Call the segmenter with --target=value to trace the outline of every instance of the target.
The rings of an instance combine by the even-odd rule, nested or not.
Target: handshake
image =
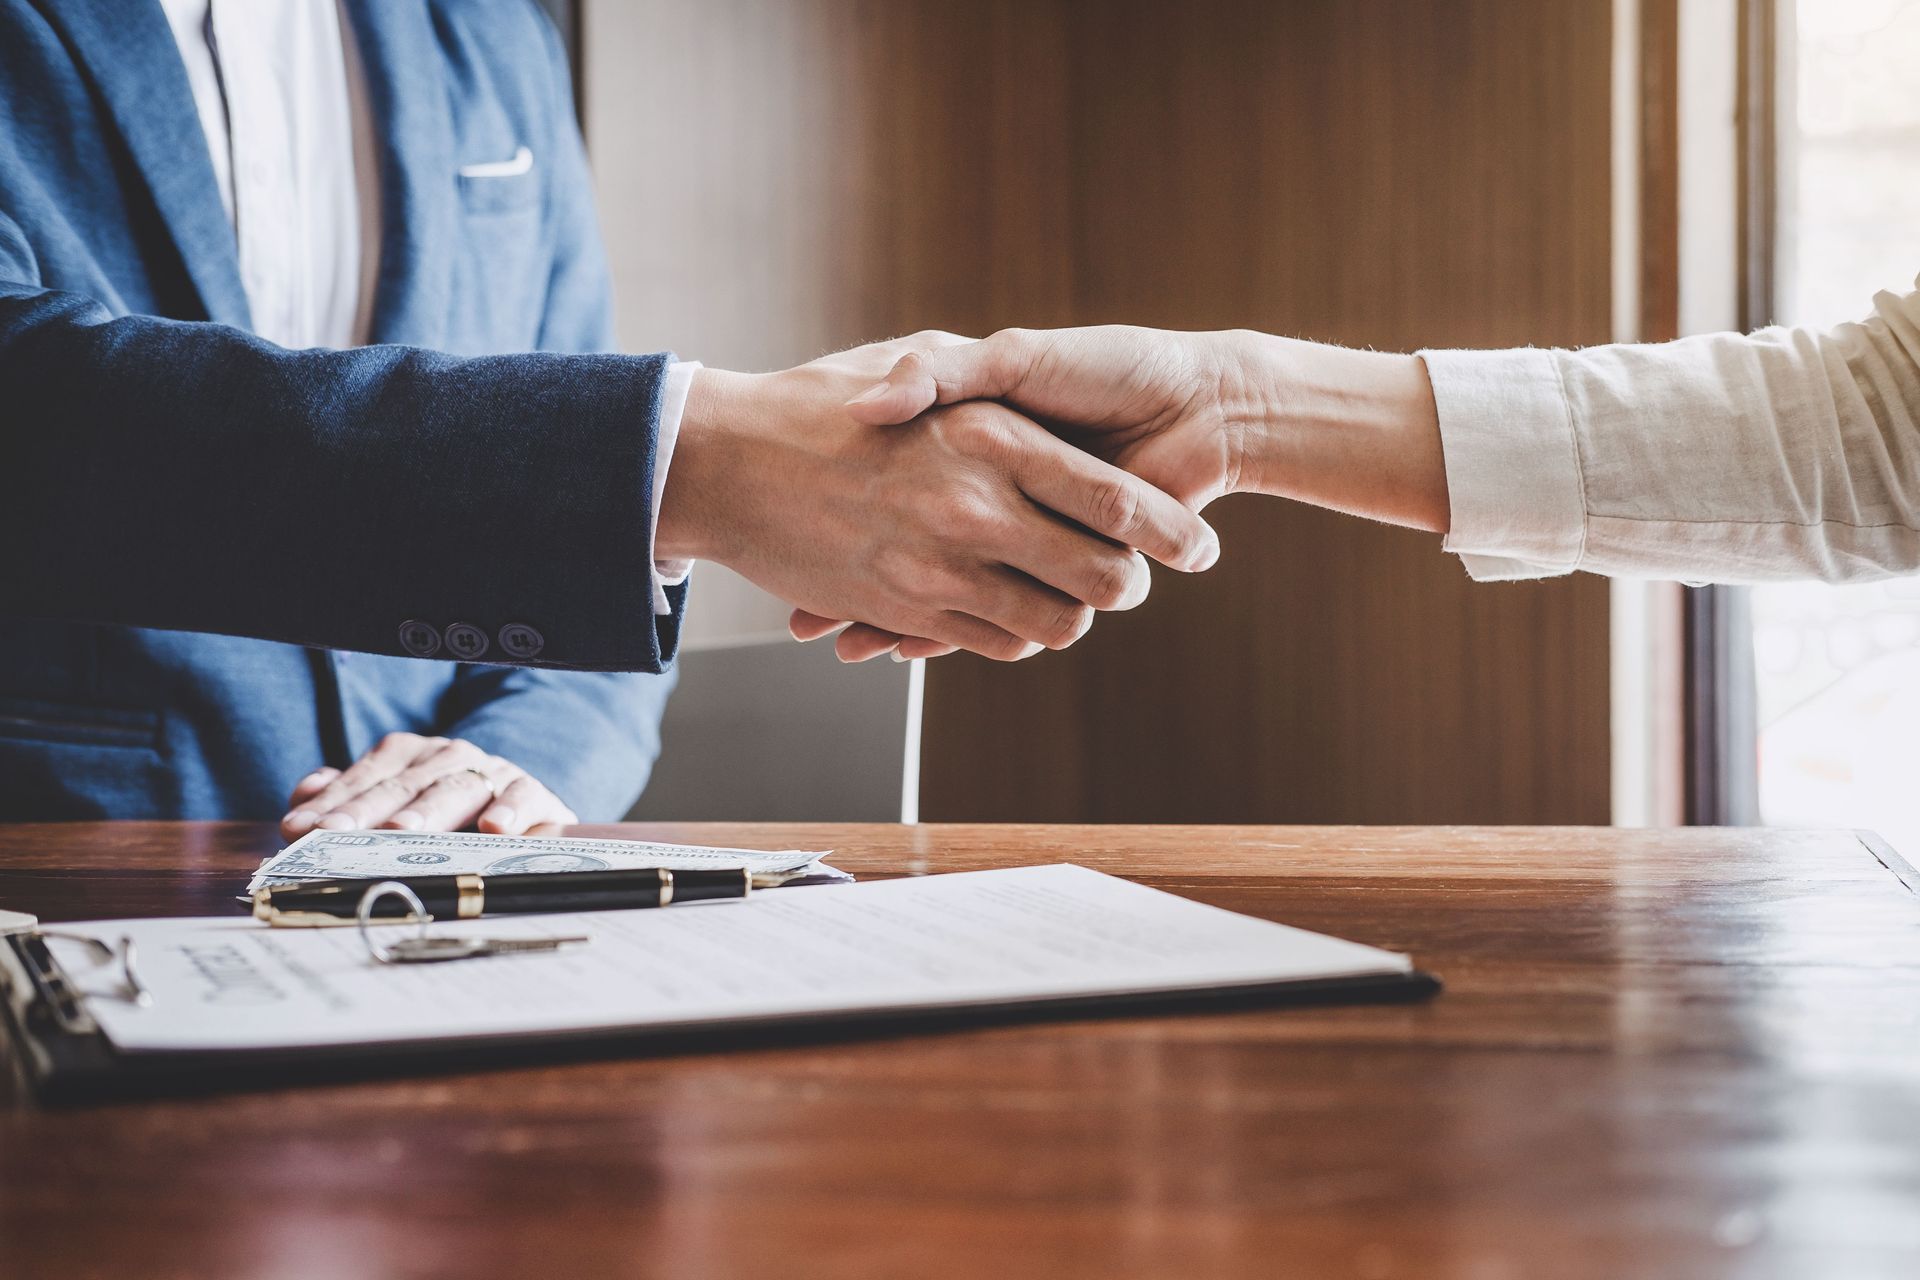
[[[1148,557],[1180,572],[1201,572],[1219,558],[1218,537],[1198,513],[1215,498],[1241,489],[1281,494],[1420,527],[1445,528],[1445,486],[1430,390],[1418,358],[1338,350],[1246,332],[1182,333],[1115,326],[1061,331],[1005,330],[979,342],[935,332],[848,350],[784,372],[755,376],[705,369],[695,375],[665,482],[654,549],[657,559],[722,562],[794,606],[792,634],[805,641],[837,631],[841,659],[934,657],[961,649],[1008,662],[1073,644],[1090,628],[1095,611],[1132,609],[1148,596]]]
[[[1147,556],[1181,572],[1203,571],[1219,558],[1218,538],[1198,513],[1213,499],[1234,490],[1277,494],[1416,527],[1445,530],[1450,512],[1432,387],[1421,358],[1342,350],[1251,333],[1176,333],[1118,326],[1045,332],[1009,330],[975,342],[936,332],[849,350],[787,371],[757,376],[707,369],[694,373],[666,461],[654,539],[656,560],[722,562],[795,606],[790,629],[803,641],[840,631],[835,650],[844,661],[938,656],[961,648],[1007,662],[1075,643],[1099,611],[1133,608],[1148,595]],[[461,739],[394,733],[345,771],[323,767],[297,784],[281,829],[289,840],[315,829],[390,827],[518,832],[575,821],[571,808],[520,766]]]

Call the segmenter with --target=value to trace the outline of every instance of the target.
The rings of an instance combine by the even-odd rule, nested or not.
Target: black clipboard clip
[[[84,1009],[84,1000],[106,993],[144,1008],[152,1005],[154,998],[139,976],[134,939],[124,934],[114,946],[94,937],[58,930],[35,928],[20,939],[20,950],[29,976],[64,1031],[82,1033],[96,1030]],[[82,945],[97,965],[117,964],[120,970],[119,991],[112,993],[86,992],[70,977],[48,944],[54,938]]]
[[[23,1081],[43,1102],[91,1092],[113,1092],[117,1084],[137,1084],[124,1076],[124,1066],[89,1009],[89,1002],[104,999],[149,1004],[153,998],[140,978],[135,949],[124,936],[118,946],[67,931],[43,928],[31,918],[11,913],[0,925],[0,1058],[8,1075]],[[51,944],[56,941],[80,944],[95,967],[76,973],[72,956],[65,965]],[[118,966],[118,982],[110,989],[96,970],[110,964]]]
[[[35,1001],[64,1033],[89,1036],[99,1030],[85,1007],[88,999],[102,997],[123,999],[142,1008],[152,1005],[153,996],[139,975],[135,942],[124,934],[115,945],[88,935],[40,927],[36,924],[6,934],[23,973],[32,986]],[[86,991],[56,956],[50,943],[54,940],[71,942],[83,947],[95,966],[116,965],[120,973],[116,991],[109,992]]]

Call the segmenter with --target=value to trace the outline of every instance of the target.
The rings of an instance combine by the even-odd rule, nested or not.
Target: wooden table
[[[1001,1027],[899,1039],[507,1070],[69,1110],[39,1110],[15,1091],[0,1114],[0,1276],[153,1277],[1042,1276],[1889,1277],[1920,1276],[1920,878],[1877,842],[1845,833],[1476,829],[668,825],[619,834],[738,845],[836,847],[838,864],[864,877],[1072,860],[1216,904],[1412,953],[1449,984],[1433,1003]],[[0,828],[0,904],[52,918],[221,911],[274,836],[256,825],[123,824]]]

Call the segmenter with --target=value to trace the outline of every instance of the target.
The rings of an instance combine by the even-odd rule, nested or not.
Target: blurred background
[[[776,369],[849,344],[931,326],[959,331],[1120,321],[1183,328],[1243,327],[1375,347],[1578,345],[1783,322],[1825,324],[1865,315],[1875,289],[1910,287],[1920,264],[1919,0],[744,0],[551,0],[574,52],[627,345],[736,368]],[[1920,720],[1920,594],[1900,586],[1697,590],[1592,579],[1476,587],[1431,538],[1263,500],[1229,499],[1210,510],[1227,554],[1207,576],[1159,575],[1147,606],[1101,625],[1075,649],[1008,668],[966,657],[841,669],[826,649],[787,642],[783,607],[709,565],[698,570],[682,687],[669,716],[667,753],[638,817],[958,820],[1501,823],[1813,822],[1920,832],[1920,804],[1902,778]]]

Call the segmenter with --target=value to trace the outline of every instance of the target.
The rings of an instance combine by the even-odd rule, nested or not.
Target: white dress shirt
[[[1871,318],[1826,332],[1774,327],[1751,335],[1717,334],[1658,345],[1604,346],[1578,351],[1424,352],[1438,407],[1453,520],[1446,544],[1478,579],[1532,578],[1582,569],[1618,576],[1733,582],[1804,577],[1846,582],[1920,571],[1920,293],[1879,295]]]
[[[235,229],[240,274],[257,334],[278,345],[294,348],[355,346],[368,341],[378,244],[379,193],[364,95],[351,83],[345,44],[351,37],[332,0],[162,0],[187,71],[222,200]]]
[[[280,346],[346,348],[369,341],[378,264],[380,216],[376,135],[351,28],[336,0],[160,0],[178,44],[225,208],[234,227],[239,269],[257,335]],[[655,454],[653,510],[654,528],[689,389],[697,364],[674,362],[665,377]],[[690,566],[677,562],[651,567],[655,613],[670,613],[664,587],[684,580]]]

